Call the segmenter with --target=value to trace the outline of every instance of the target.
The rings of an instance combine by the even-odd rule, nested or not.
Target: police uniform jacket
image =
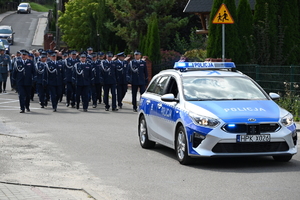
[[[132,85],[146,85],[148,82],[148,74],[147,69],[146,62],[142,60],[136,61],[138,60],[132,60],[129,65],[128,73],[129,77],[129,80]]]
[[[116,66],[117,72],[118,85],[119,84],[126,84],[128,83],[127,78],[128,80],[128,62],[124,60],[125,61],[117,60],[115,61],[114,61]]]
[[[11,68],[11,61],[9,55],[5,54],[1,55],[0,56],[0,73],[7,73]]]
[[[35,66],[36,72],[36,74],[35,79],[34,79],[37,84],[43,84],[44,82],[44,74],[47,69],[47,63],[45,62],[38,61],[40,62],[37,62]]]
[[[79,61],[76,57],[76,59],[71,58],[67,58],[64,62],[65,62],[65,68],[64,66],[65,72],[65,81],[68,82],[72,82],[73,68],[75,64],[79,62]]]
[[[49,61],[51,62],[47,62],[47,66],[46,70],[44,74],[44,80],[46,85],[55,86],[59,86],[63,85],[64,81],[64,76],[63,63],[60,61]]]
[[[30,86],[32,85],[34,77],[35,77],[35,67],[33,61],[28,59],[26,60],[19,59],[17,60],[16,60],[13,73],[13,85],[17,85]]]
[[[117,76],[116,65],[114,61],[112,61],[104,60],[103,62],[102,60],[101,75],[101,82],[105,85],[113,84],[117,84]]]
[[[93,61],[91,62],[93,74],[94,74],[94,83],[96,84],[100,84],[101,82],[100,78],[100,74],[101,70],[100,72],[102,66],[101,63],[103,63],[99,60],[95,60],[97,61]]]
[[[72,80],[73,84],[77,85],[78,86],[88,86],[94,84],[94,75],[93,73],[91,64],[86,62],[85,63],[79,62],[74,65],[72,76]]]

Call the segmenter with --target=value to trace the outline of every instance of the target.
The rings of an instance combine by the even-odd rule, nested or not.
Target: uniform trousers
[[[83,109],[88,109],[89,101],[89,97],[88,97],[90,89],[90,86],[88,85],[82,86],[78,86],[77,84],[76,89],[76,98],[77,108],[79,108],[80,98],[81,96],[82,101]]]
[[[127,90],[127,84],[118,84],[117,87],[117,96],[118,106],[122,106],[123,105],[122,102],[126,94]]]
[[[145,91],[145,85],[132,85],[132,101],[133,109],[137,109],[137,94],[139,88],[140,91],[140,95],[142,95]]]
[[[91,89],[92,91],[92,97],[93,105],[97,105],[97,99],[98,101],[100,94],[100,90],[102,94],[102,90],[101,85],[100,83],[98,84],[94,84]],[[101,102],[100,100],[99,102]]]
[[[44,84],[38,83],[37,82],[36,86],[39,99],[40,104],[41,106],[45,106],[46,98],[46,86],[42,85]]]
[[[67,82],[66,85],[66,98],[67,104],[70,104],[70,102],[72,106],[74,106],[76,101],[75,100],[75,86],[71,83],[73,82]]]
[[[8,72],[4,73],[0,73],[0,94],[2,91],[2,83],[3,85],[3,90],[6,90],[6,85],[8,74]]]
[[[52,106],[53,109],[57,109],[58,102],[60,97],[62,93],[62,85],[57,86],[49,85],[48,87],[50,94],[50,95]]]
[[[103,86],[104,92],[104,96],[103,100],[105,105],[105,108],[108,109],[110,108],[109,101],[109,91],[111,92],[112,98],[112,109],[116,109],[117,105],[116,104],[116,84],[104,84]]]
[[[30,103],[30,102],[31,87],[32,87],[31,85],[27,86],[29,85],[19,85],[17,86],[18,88],[18,93],[19,97],[20,109],[23,111],[26,109],[24,108],[29,109]]]

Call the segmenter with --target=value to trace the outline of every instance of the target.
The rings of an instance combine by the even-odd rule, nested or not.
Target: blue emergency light
[[[232,62],[176,62],[174,65],[174,69],[175,69],[182,71],[195,70],[216,69],[235,69],[236,67],[234,63]]]

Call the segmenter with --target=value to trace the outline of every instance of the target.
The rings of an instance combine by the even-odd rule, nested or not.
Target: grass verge
[[[49,10],[54,8],[53,5],[43,5],[31,2],[30,1],[30,5],[32,9],[33,10],[34,10],[38,12],[48,12]]]

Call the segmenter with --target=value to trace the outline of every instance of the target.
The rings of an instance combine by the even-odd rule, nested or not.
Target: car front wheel
[[[177,129],[176,134],[176,148],[175,146],[176,154],[177,158],[180,163],[181,164],[186,165],[190,163],[191,162],[191,158],[188,155],[188,151],[187,140],[184,128],[182,127],[184,126],[181,126]]]
[[[142,148],[149,149],[154,148],[154,147],[156,143],[150,140],[149,141],[148,134],[148,133],[146,121],[144,116],[141,116],[139,120],[138,132],[139,134],[139,141]]]

